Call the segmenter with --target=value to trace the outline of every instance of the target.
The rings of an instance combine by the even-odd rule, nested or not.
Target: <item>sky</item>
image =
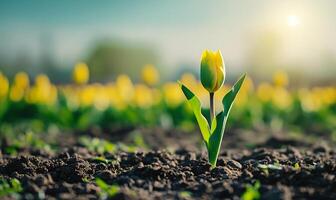
[[[330,0],[313,1],[275,0],[235,0],[219,1],[178,0],[160,1],[155,0],[141,1],[124,0],[116,1],[109,1],[105,0],[97,1],[84,0],[78,1],[70,1],[62,0],[54,1],[32,0],[28,1],[10,0],[0,0],[0,55],[9,59],[15,59],[21,52],[28,52],[33,58],[38,59],[44,51],[43,40],[50,40],[53,53],[60,66],[69,66],[86,56],[91,45],[96,41],[102,38],[109,38],[134,43],[140,42],[152,46],[157,50],[162,62],[162,66],[176,68],[184,64],[198,67],[201,53],[204,49],[221,49],[226,65],[235,70],[244,71],[248,66],[248,60],[254,43],[267,32],[280,36],[281,46],[279,62],[284,66],[299,63],[310,68],[312,72],[319,69],[323,64],[325,56],[336,57],[336,22],[336,1]]]

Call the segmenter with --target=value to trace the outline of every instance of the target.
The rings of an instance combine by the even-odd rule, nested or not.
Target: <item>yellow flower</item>
[[[35,84],[28,92],[26,96],[26,101],[30,103],[37,103],[41,104],[52,105],[56,103],[58,96],[58,91],[56,87],[50,83],[49,77],[44,74],[39,74],[35,79]]]
[[[271,100],[273,96],[274,90],[273,86],[267,83],[262,83],[258,86],[257,91],[257,95],[259,99],[263,102],[266,102]]]
[[[195,91],[198,83],[198,82],[193,74],[187,73],[186,73],[182,75],[180,81],[181,79],[181,83],[182,83],[189,88],[194,91],[194,89]]]
[[[317,111],[321,106],[320,101],[317,100],[319,99],[314,98],[314,97],[313,93],[306,88],[300,88],[298,92],[298,96],[300,100],[301,105],[304,110],[309,112],[313,111]]]
[[[201,69],[200,73],[201,77],[201,82],[204,88],[206,89],[211,93],[212,93],[216,91],[221,87],[224,82],[225,76],[225,68],[221,53],[219,50],[216,52],[205,50],[202,55],[201,62]]]
[[[179,105],[183,102],[183,94],[179,88],[180,87],[178,83],[177,83],[168,82],[163,85],[163,91],[164,99],[168,106],[171,107],[176,107]]]
[[[47,75],[44,74],[40,74],[36,76],[35,81],[35,85],[36,85],[40,87],[45,87],[50,85],[50,81]]]
[[[84,84],[88,82],[89,80],[89,71],[88,66],[84,63],[77,63],[75,66],[73,73],[73,79],[75,83],[80,84]]]
[[[286,73],[282,71],[280,71],[276,72],[273,76],[273,79],[274,85],[279,87],[283,87],[287,86],[289,82],[287,73]]]
[[[238,95],[243,92],[246,93],[251,93],[249,92],[253,91],[254,87],[254,85],[253,81],[250,76],[246,76],[246,77],[241,87],[241,89],[239,93],[238,94]]]
[[[29,75],[28,77],[27,73],[23,72],[20,72],[16,74],[14,78],[14,83],[16,86],[21,88],[24,89],[28,88],[30,83],[29,82]]]
[[[95,108],[102,111],[107,109],[109,107],[110,103],[109,95],[108,94],[105,89],[106,89],[105,86],[104,86],[100,84],[95,84],[95,91],[96,91],[94,95],[94,104]]]
[[[86,107],[84,106],[89,106],[93,104],[94,100],[94,99],[96,92],[95,87],[94,89],[93,85],[89,85],[85,87],[84,87],[79,90],[79,93],[80,105]]]
[[[126,102],[124,102],[120,94],[118,87],[113,83],[109,83],[107,86],[107,92],[109,96],[110,101],[110,105],[114,108],[119,110],[123,110],[126,106]]]
[[[17,102],[21,100],[27,92],[27,91],[29,87],[29,79],[28,75],[24,72],[20,72],[16,74],[14,78],[14,82],[11,88],[9,96],[12,101]]]
[[[11,88],[10,93],[10,95],[9,96],[12,101],[17,102],[21,100],[23,98],[24,94],[24,89],[20,87],[19,86],[14,84]]]
[[[156,68],[152,65],[147,65],[143,68],[142,73],[142,80],[148,85],[152,86],[158,83],[159,79],[159,74]]]
[[[9,89],[9,82],[6,76],[4,76],[0,71],[0,100],[5,97],[6,97]]]
[[[237,95],[237,97],[236,102],[237,106],[245,106],[248,101],[249,95],[253,89],[254,87],[254,85],[252,79],[248,76],[247,76],[241,87],[240,91]]]
[[[277,87],[274,90],[273,96],[272,98],[273,104],[282,109],[290,108],[288,107],[292,104],[292,99],[290,94],[285,88]]]
[[[135,87],[134,100],[136,105],[141,108],[147,108],[153,105],[153,100],[154,100],[151,89],[145,86],[146,85],[139,84],[140,85],[135,85]]]
[[[134,95],[134,87],[132,82],[130,78],[126,75],[122,74],[123,75],[119,75],[116,80],[116,86],[119,94],[123,102],[128,103],[133,99]]]

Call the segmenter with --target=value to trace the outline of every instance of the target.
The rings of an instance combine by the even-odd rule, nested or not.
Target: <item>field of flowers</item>
[[[63,85],[54,85],[45,74],[40,74],[33,80],[24,72],[19,72],[13,77],[8,77],[0,71],[0,132],[9,132],[14,127],[28,127],[35,131],[45,131],[51,128],[84,130],[90,127],[97,126],[105,127],[114,126],[159,126],[167,128],[178,127],[184,130],[194,130],[196,123],[192,111],[186,102],[177,82],[169,82],[161,83],[159,74],[155,67],[151,65],[145,66],[140,73],[140,81],[134,82],[125,74],[118,75],[113,82],[101,83],[89,83],[89,69],[85,63],[78,63],[74,68],[72,77],[74,83]],[[290,86],[290,80],[285,72],[278,72],[273,75],[273,81],[256,83],[249,76],[244,83],[236,101],[236,105],[232,111],[228,127],[233,128],[249,129],[266,126],[275,131],[286,130],[298,133],[325,135],[334,139],[336,138],[336,87],[330,86],[303,88],[296,89]],[[203,103],[205,108],[209,107],[207,104],[208,94],[194,75],[186,73],[181,76],[180,81],[193,90]],[[229,89],[230,85],[224,85],[216,94],[215,98],[218,105],[220,100]],[[208,116],[208,110],[204,110],[205,115]]]
[[[200,139],[197,132],[197,123],[192,109],[185,99],[178,81],[161,82],[158,70],[152,65],[145,66],[140,73],[139,81],[134,81],[124,74],[118,75],[114,81],[103,83],[93,83],[89,81],[90,74],[88,66],[84,63],[79,63],[73,68],[72,84],[53,84],[46,75],[41,74],[32,79],[24,72],[20,72],[11,78],[0,72],[0,132],[1,136],[0,183],[0,197],[40,199],[50,198],[64,199],[81,197],[85,198],[116,199],[138,199],[140,194],[146,199],[220,199],[224,197],[241,198],[245,200],[265,198],[276,193],[276,198],[284,199],[284,195],[307,199],[314,198],[333,199],[334,184],[335,155],[328,145],[332,148],[336,140],[336,87],[332,86],[297,88],[291,86],[288,76],[285,72],[278,72],[273,75],[272,81],[257,83],[247,76],[238,94],[227,125],[228,132],[223,139],[225,148],[215,150],[219,153],[218,162],[215,156],[214,165],[210,165],[205,157]],[[209,94],[193,74],[186,73],[181,76],[179,81],[195,93],[203,103],[201,111],[209,122],[210,114],[208,102]],[[215,101],[217,112],[221,110],[221,99],[230,90],[231,85],[226,84],[216,92]],[[308,188],[314,192],[307,193]]]

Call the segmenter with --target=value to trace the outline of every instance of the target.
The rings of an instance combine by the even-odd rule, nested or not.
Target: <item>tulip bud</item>
[[[202,86],[211,93],[212,93],[218,90],[222,85],[224,81],[225,77],[225,73],[224,64],[220,50],[216,52],[205,50],[202,55],[201,62],[201,71],[200,73]]]
[[[73,71],[73,79],[75,83],[80,84],[84,84],[88,82],[89,80],[89,71],[88,66],[84,63],[77,63]]]

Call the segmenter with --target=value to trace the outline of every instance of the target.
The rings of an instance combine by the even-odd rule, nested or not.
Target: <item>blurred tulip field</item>
[[[8,77],[0,72],[1,91],[0,95],[1,99],[0,116],[1,123],[0,130],[4,133],[14,131],[14,129],[25,127],[38,132],[73,129],[83,130],[94,127],[107,127],[140,126],[149,127],[158,126],[166,128],[177,128],[188,131],[196,130],[197,125],[190,108],[187,104],[177,82],[160,82],[160,75],[153,65],[146,65],[139,73],[141,81],[137,82],[132,81],[130,77],[125,74],[118,75],[114,81],[103,83],[93,83],[89,81],[89,69],[85,63],[78,63],[73,70],[73,84],[53,84],[46,75],[41,74],[32,79],[24,72],[19,72],[13,77]],[[237,98],[236,103],[229,121],[229,128],[250,129],[256,129],[269,126],[272,131],[281,131],[326,136],[336,139],[336,87],[331,86],[290,89],[290,81],[285,71],[278,71],[273,76],[273,81],[256,83],[250,78],[245,81]],[[180,76],[180,81],[195,91],[206,107],[208,95],[197,78],[191,74],[187,73]],[[231,85],[225,85],[217,92],[215,97],[218,104]],[[203,112],[208,113],[208,109]]]
[[[159,1],[88,1],[0,0],[0,199],[38,199],[167,200],[208,200],[236,199],[248,200],[277,199],[281,200],[306,199],[336,200],[336,194],[336,22],[336,0],[284,0],[186,1],[181,0]]]

